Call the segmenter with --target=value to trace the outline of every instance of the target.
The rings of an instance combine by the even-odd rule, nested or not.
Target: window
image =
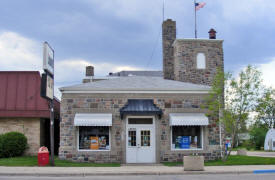
[[[171,127],[172,131],[172,150],[183,150],[190,149],[188,150],[197,149],[202,149],[202,130],[201,126],[173,126]]]
[[[128,131],[128,146],[130,146],[135,147],[136,145],[136,131],[132,130],[133,131]]]
[[[129,118],[128,120],[128,124],[153,124],[153,119],[151,118]]]
[[[142,130],[141,133],[141,146],[150,146],[150,130]]]
[[[198,53],[197,56],[197,69],[205,69],[206,67],[206,61],[205,54],[203,53]]]
[[[109,150],[110,148],[110,138],[109,127],[107,126],[100,126],[102,127],[94,126],[79,126],[79,150]]]

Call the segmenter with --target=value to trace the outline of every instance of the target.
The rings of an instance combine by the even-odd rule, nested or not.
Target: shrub
[[[242,143],[242,147],[245,149],[250,150],[254,148],[254,146],[251,142],[250,140],[246,140]]]
[[[250,131],[251,139],[251,144],[253,144],[255,148],[255,149],[260,150],[264,145],[265,137],[268,130],[268,128],[264,127],[266,126],[259,124],[257,124],[253,126]]]
[[[10,132],[0,135],[0,157],[12,157],[19,156],[23,154],[27,147],[27,139],[24,134],[17,132]]]

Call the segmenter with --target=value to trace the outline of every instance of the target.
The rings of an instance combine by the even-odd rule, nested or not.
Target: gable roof
[[[194,91],[207,92],[210,90],[210,86],[193,84],[184,82],[163,79],[162,77],[135,76],[130,76],[128,77],[123,77],[112,79],[105,80],[94,82],[81,84],[72,86],[64,87],[60,88],[60,92],[84,92],[82,93],[89,92],[96,92],[100,93],[107,92],[121,92],[125,91],[130,92],[136,91],[134,92],[155,91],[168,92],[174,91],[178,92],[183,91]]]
[[[0,71],[0,117],[33,117],[50,118],[50,113],[49,108],[47,100],[40,97],[40,87],[41,79],[39,71]],[[54,102],[55,108],[59,109],[60,103],[56,101]]]

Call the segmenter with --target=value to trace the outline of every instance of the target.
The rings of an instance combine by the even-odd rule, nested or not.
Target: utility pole
[[[48,100],[49,104],[50,116],[50,154],[51,154],[50,158],[50,162],[51,166],[55,166],[54,159],[54,51],[47,42],[43,42],[43,65],[44,73],[42,74],[41,89],[41,97],[42,97]]]
[[[51,166],[55,166],[54,159],[54,100],[50,100],[50,142],[51,156],[50,160]]]

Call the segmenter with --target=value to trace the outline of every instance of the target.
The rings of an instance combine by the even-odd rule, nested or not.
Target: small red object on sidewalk
[[[49,164],[49,152],[47,147],[43,146],[39,148],[38,155],[38,166],[45,166]]]

